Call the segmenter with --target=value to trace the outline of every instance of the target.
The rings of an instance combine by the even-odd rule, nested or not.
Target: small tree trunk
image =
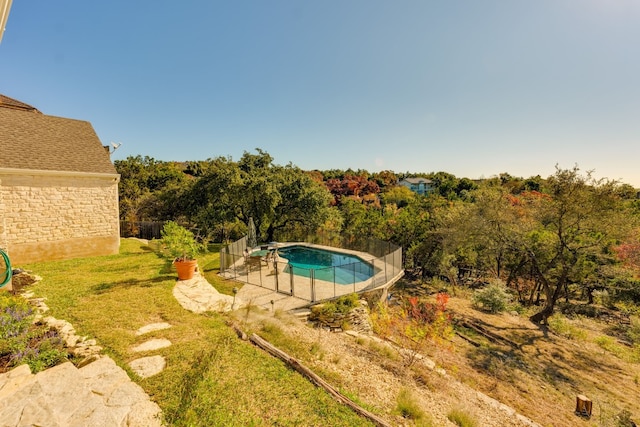
[[[537,324],[546,325],[547,323],[548,318],[553,314],[554,309],[553,305],[545,304],[545,307],[539,312],[531,316],[529,319],[533,322]]]
[[[546,299],[544,308],[539,312],[530,317],[530,320],[535,323],[547,325],[547,318],[553,314],[556,302],[560,295],[560,291],[564,288],[564,282],[556,284],[555,288],[552,293],[552,291],[548,283],[543,282],[542,280],[541,284],[545,293]]]
[[[272,224],[270,224],[267,230],[267,242],[270,242],[274,241],[275,228],[274,227]]]

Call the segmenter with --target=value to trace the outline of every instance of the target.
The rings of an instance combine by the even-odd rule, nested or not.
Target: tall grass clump
[[[413,420],[416,424],[425,426],[431,424],[431,421],[427,415],[422,409],[416,399],[408,389],[402,387],[396,400],[396,412],[404,418]]]
[[[630,325],[626,333],[628,339],[634,344],[640,344],[640,317],[632,316],[630,318]]]
[[[449,420],[460,427],[477,427],[477,422],[474,417],[469,414],[463,410],[458,408],[453,408],[448,412],[447,417]]]

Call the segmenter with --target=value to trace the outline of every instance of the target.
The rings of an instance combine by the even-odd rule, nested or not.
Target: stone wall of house
[[[118,182],[116,176],[93,175],[72,175],[34,174],[30,175],[0,174],[0,245],[8,249],[12,264],[110,254],[117,253],[119,249],[119,227]]]

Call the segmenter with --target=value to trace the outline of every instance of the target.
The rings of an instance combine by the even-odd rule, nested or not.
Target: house
[[[398,184],[404,186],[408,188],[415,193],[422,195],[424,195],[428,193],[434,189],[433,182],[428,179],[420,177],[410,177],[400,180]]]
[[[90,122],[46,115],[31,106],[0,94],[0,247],[6,249],[13,264],[111,254],[119,252],[119,236],[118,175],[106,149],[101,143]]]

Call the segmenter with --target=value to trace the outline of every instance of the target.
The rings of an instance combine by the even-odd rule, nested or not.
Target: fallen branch
[[[470,343],[476,347],[480,347],[481,345],[480,343],[463,334],[458,331],[455,331],[456,335],[460,337]]]
[[[454,322],[459,325],[472,330],[488,339],[493,342],[500,342],[514,348],[519,348],[519,345],[513,341],[491,331],[468,319],[458,318]]]
[[[238,337],[239,338],[245,341],[248,340],[248,336],[246,334],[239,326],[234,323],[232,323],[231,326]]]
[[[280,359],[295,370],[307,378],[317,386],[324,388],[331,396],[341,403],[349,407],[360,415],[372,421],[382,427],[391,427],[391,425],[376,415],[359,406],[347,397],[342,394],[332,386],[317,375],[311,370],[303,365],[297,360],[271,344],[267,341],[255,334],[250,335],[250,341],[270,354]]]

